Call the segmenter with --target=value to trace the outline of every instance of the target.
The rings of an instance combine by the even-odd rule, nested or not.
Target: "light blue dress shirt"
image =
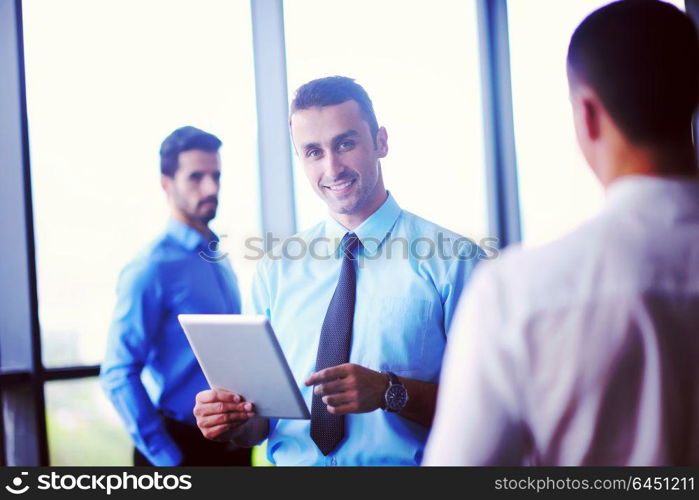
[[[199,232],[171,218],[164,234],[124,268],[119,278],[117,303],[108,337],[107,348],[100,375],[102,386],[118,412],[138,449],[155,465],[177,465],[183,458],[177,446],[164,429],[159,412],[180,421],[196,424],[192,411],[197,393],[209,387],[177,319],[177,314],[240,314],[240,296],[236,277],[227,259],[216,261],[202,258],[200,251],[210,256],[209,244]]]
[[[354,231],[362,243],[356,263],[357,285],[350,362],[378,371],[391,371],[400,376],[437,384],[449,326],[461,292],[482,252],[474,243],[402,209],[390,194],[383,205]],[[253,282],[252,313],[268,316],[306,402],[311,407],[313,387],[304,387],[304,381],[314,370],[322,323],[338,280],[342,258],[338,246],[347,229],[331,217],[310,229],[287,240],[267,254],[259,264]],[[380,409],[369,413],[346,415],[345,439],[327,456],[323,456],[311,438],[309,420],[271,419],[267,458],[280,465],[420,465],[429,428]]]

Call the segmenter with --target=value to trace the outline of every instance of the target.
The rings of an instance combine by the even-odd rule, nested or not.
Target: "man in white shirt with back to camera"
[[[699,101],[699,46],[696,29],[688,16],[669,4],[648,0],[624,0],[599,9],[582,22],[570,41],[567,63],[575,127],[582,152],[606,191],[606,206],[599,215],[561,239],[541,248],[508,250],[497,262],[485,263],[477,271],[457,310],[446,353],[435,420],[423,463],[427,465],[699,465],[699,180],[696,155],[692,139],[692,117]]]

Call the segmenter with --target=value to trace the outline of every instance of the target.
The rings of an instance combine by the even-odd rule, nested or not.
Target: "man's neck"
[[[619,153],[614,159],[603,182],[606,188],[617,179],[629,175],[643,175],[653,177],[676,177],[699,178],[699,170],[697,164],[697,156],[693,145],[690,141],[685,143],[659,148],[632,148]]]
[[[173,210],[170,215],[175,219],[190,227],[200,233],[208,242],[213,236],[213,232],[209,229],[208,225],[200,220],[194,220],[189,218],[177,210]]]

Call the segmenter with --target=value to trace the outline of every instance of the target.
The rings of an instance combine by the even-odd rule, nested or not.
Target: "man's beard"
[[[216,217],[216,212],[217,212],[216,208],[214,208],[201,215],[197,216],[198,220],[200,220],[202,223],[207,224]]]
[[[199,218],[202,222],[206,224],[216,216],[217,209],[218,205],[218,201],[217,197],[209,197],[199,203],[197,207],[197,213],[201,207],[210,202],[213,202],[213,206],[207,211],[202,215]]]
[[[181,197],[177,196],[176,199],[176,204],[178,208],[189,220],[206,225],[216,217],[218,203],[216,197],[210,197],[199,202],[194,210],[189,209],[189,208],[185,202]],[[213,207],[205,211],[200,210],[207,201],[214,201],[217,203]]]

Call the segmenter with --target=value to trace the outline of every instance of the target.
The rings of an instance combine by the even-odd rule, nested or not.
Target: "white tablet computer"
[[[207,380],[212,389],[222,389],[238,394],[254,404],[257,415],[270,418],[309,419],[310,414],[270,324],[265,316],[229,315],[200,315],[180,314],[178,318]]]

